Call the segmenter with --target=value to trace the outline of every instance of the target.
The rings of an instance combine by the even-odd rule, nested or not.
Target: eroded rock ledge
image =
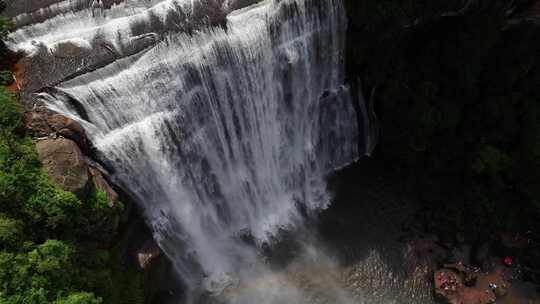
[[[40,160],[45,170],[56,183],[65,191],[73,192],[83,200],[95,190],[101,191],[105,193],[112,207],[118,200],[118,194],[108,182],[108,173],[104,169],[90,161],[87,155],[91,149],[84,130],[78,122],[45,108],[39,108],[25,113],[25,126],[28,131],[36,140],[36,149]]]

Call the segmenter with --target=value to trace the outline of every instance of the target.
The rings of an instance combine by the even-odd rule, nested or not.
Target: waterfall
[[[204,275],[218,281],[257,260],[257,247],[241,241],[241,235],[250,235],[258,245],[266,242],[278,229],[299,226],[305,214],[326,208],[330,202],[325,181],[325,175],[358,159],[357,122],[348,90],[344,85],[344,40],[346,21],[341,0],[267,0],[233,11],[228,8],[241,6],[221,1],[184,0],[168,1],[130,1],[107,5],[100,16],[92,15],[92,10],[73,0],[51,3],[32,12],[17,15],[18,29],[11,36],[11,48],[37,53],[39,47],[57,53],[59,44],[69,43],[89,54],[105,41],[117,56],[96,69],[59,80],[53,89],[45,90],[34,96],[52,109],[80,121],[97,150],[100,160],[112,168],[115,181],[133,193],[154,233],[154,237],[188,285],[197,286]],[[152,34],[155,41],[136,51],[123,52],[138,36]],[[218,3],[215,9],[223,11],[197,13],[198,9],[209,9],[205,3]],[[224,22],[212,22],[213,15],[225,15]],[[29,20],[37,16],[43,21],[33,24]],[[83,58],[74,63],[85,65]]]

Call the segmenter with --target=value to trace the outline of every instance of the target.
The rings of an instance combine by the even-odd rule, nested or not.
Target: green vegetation
[[[102,303],[123,304],[143,303],[141,275],[131,270],[121,269],[119,259],[110,247],[110,239],[118,224],[118,219],[122,211],[121,203],[111,208],[104,193],[95,190],[88,200],[82,201],[73,194],[64,191],[54,184],[42,170],[32,141],[26,136],[23,128],[21,111],[15,95],[7,91],[6,86],[13,78],[6,72],[0,72],[0,257],[0,304],[97,304]],[[0,34],[5,34],[4,21],[0,20]]]
[[[425,230],[439,234],[451,242],[460,234],[470,242],[479,242],[499,237],[502,232],[521,233],[532,231],[532,236],[539,239],[540,227],[540,58],[540,25],[523,18],[532,1],[468,1],[473,5],[463,8],[463,1],[418,1],[410,0],[388,1],[351,0],[347,2],[350,18],[348,59],[349,78],[362,77],[365,95],[375,90],[374,103],[381,123],[382,135],[376,158],[391,170],[398,170],[413,193],[417,193],[424,206]],[[540,250],[531,249],[519,259],[529,267],[540,270]]]
[[[117,224],[118,217],[122,211],[121,207],[110,208],[104,193],[96,191],[86,202],[81,202],[75,195],[62,190],[52,183],[41,169],[31,140],[25,137],[21,126],[19,109],[12,94],[7,93],[4,88],[0,88],[0,300],[1,304],[30,303],[125,303],[142,303],[142,283],[140,274],[121,269],[116,264],[120,262],[107,247],[107,241]]]

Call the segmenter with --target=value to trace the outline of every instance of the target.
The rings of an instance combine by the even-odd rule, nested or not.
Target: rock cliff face
[[[36,106],[24,112],[24,125],[27,131],[35,140],[38,157],[49,176],[64,190],[76,194],[83,202],[88,200],[94,191],[105,192],[111,209],[120,201],[130,204],[124,214],[127,219],[120,225],[116,226],[114,233],[110,237],[114,245],[119,245],[123,253],[123,259],[144,273],[145,292],[148,303],[159,303],[180,293],[178,281],[174,273],[170,262],[153,240],[151,234],[137,211],[131,208],[130,199],[126,193],[120,194],[115,190],[116,186],[111,183],[108,173],[105,169],[93,160],[92,155],[93,148],[87,138],[84,129],[76,121],[43,107]]]
[[[122,196],[115,190],[116,186],[111,182],[107,171],[92,159],[92,147],[86,136],[84,129],[76,121],[43,107],[37,106],[26,111],[24,117],[24,124],[27,131],[35,140],[38,156],[45,170],[53,180],[64,190],[76,194],[84,203],[95,190],[105,193],[111,208],[120,201],[124,203],[129,203],[130,199],[124,192]],[[179,288],[180,284],[174,273],[170,262],[153,240],[150,232],[137,211],[129,206],[124,214],[127,218],[122,225],[117,226],[111,239],[115,239],[114,243],[120,247],[123,252],[123,259],[144,273],[145,292],[148,303],[159,303],[176,295],[181,292]]]
[[[37,109],[33,109],[25,113],[25,127],[30,134],[35,138],[54,137],[60,136],[71,140],[75,142],[81,150],[87,153],[90,151],[90,147],[86,137],[85,131],[83,129],[80,124],[71,119],[42,107]]]
[[[152,235],[148,232],[144,222],[137,211],[132,206],[130,197],[115,185],[111,181],[108,171],[95,161],[93,156],[94,150],[82,126],[72,119],[50,110],[43,105],[35,102],[32,97],[35,92],[57,81],[74,73],[73,61],[89,54],[83,54],[84,50],[64,43],[58,47],[53,57],[39,56],[37,60],[26,57],[18,57],[12,53],[8,66],[12,70],[15,81],[7,88],[12,92],[19,95],[24,110],[23,121],[26,133],[34,139],[36,151],[43,168],[54,182],[64,190],[75,194],[83,202],[88,202],[95,191],[105,192],[110,209],[122,202],[125,207],[122,220],[112,219],[115,223],[110,235],[103,237],[107,244],[100,244],[105,247],[120,247],[123,253],[122,259],[127,261],[135,269],[139,263],[139,271],[144,272],[145,284],[145,293],[148,299],[159,299],[170,293],[171,284],[161,284],[171,281],[170,263],[157,246],[149,247],[152,242]],[[128,234],[131,225],[139,225],[145,232],[135,236]],[[65,72],[51,71],[45,68],[51,64],[59,65]],[[92,57],[107,56],[111,54],[93,54]]]
[[[108,182],[106,171],[89,158],[92,149],[80,124],[69,118],[44,108],[39,108],[25,112],[25,128],[36,140],[36,150],[44,168],[55,182],[66,191],[73,192],[84,201],[92,191],[98,190],[106,194],[111,207],[118,201],[118,194]]]

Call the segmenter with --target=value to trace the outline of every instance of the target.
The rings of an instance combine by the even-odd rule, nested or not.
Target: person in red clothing
[[[503,263],[507,266],[512,266],[513,264],[513,258],[510,256],[506,256],[505,258],[504,256]]]

